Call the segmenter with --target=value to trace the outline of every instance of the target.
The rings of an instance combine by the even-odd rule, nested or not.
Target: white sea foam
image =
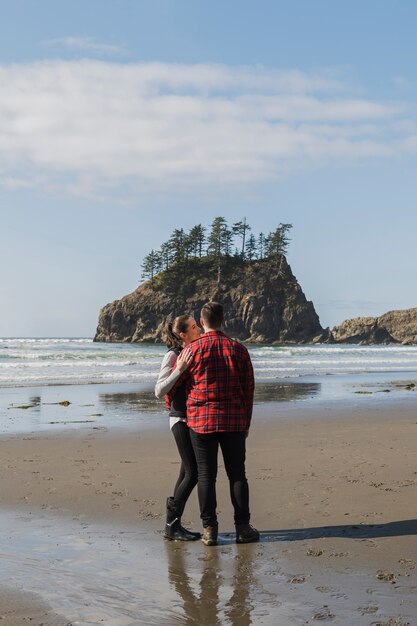
[[[10,338],[2,338],[0,342],[0,386],[48,384],[90,382],[154,382],[166,347],[158,345],[94,343],[89,338]],[[320,375],[371,372],[417,372],[417,346],[399,346],[316,345],[312,346],[249,346],[257,381]]]

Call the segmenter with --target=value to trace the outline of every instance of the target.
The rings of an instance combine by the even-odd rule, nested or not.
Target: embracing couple
[[[209,546],[217,544],[218,526],[217,520],[216,483],[218,463],[218,448],[220,444],[230,487],[230,495],[234,510],[237,543],[249,543],[259,540],[259,532],[250,525],[249,494],[245,470],[246,439],[250,425],[253,405],[254,382],[253,369],[248,351],[243,344],[226,336],[221,330],[224,318],[222,305],[209,301],[201,310],[201,322],[204,334],[192,316],[185,315],[178,317],[166,326],[168,351],[163,360],[154,392],[159,399],[165,396],[170,418],[170,424],[182,462],[179,476],[175,486],[173,496],[167,499],[167,517],[164,536],[170,540],[192,541],[200,538],[200,533],[193,533],[182,527],[181,518],[187,499],[198,482],[198,496],[203,527],[202,543]]]

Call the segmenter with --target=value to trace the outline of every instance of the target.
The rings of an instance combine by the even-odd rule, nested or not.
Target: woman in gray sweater
[[[186,394],[185,383],[176,388],[174,394],[170,393],[176,382],[191,362],[191,354],[187,347],[191,342],[200,337],[201,330],[192,316],[185,315],[177,317],[173,322],[168,322],[165,327],[168,350],[163,359],[157,382],[155,386],[155,394],[157,398],[161,399],[165,396],[170,419],[170,425],[181,459],[180,473],[174,488],[173,496],[167,498],[167,515],[164,534],[165,538],[172,540],[191,541],[200,538],[200,533],[193,533],[182,527],[181,518],[187,500],[198,480],[197,467],[186,418]]]

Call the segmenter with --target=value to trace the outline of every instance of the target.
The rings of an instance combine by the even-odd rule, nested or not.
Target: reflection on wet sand
[[[279,383],[275,382],[273,383],[257,383],[255,390],[255,403],[259,404],[269,402],[286,402],[311,398],[319,395],[321,391],[321,383],[316,383],[310,382],[306,383],[302,382],[291,382]]]
[[[127,415],[142,413],[164,413],[164,405],[160,400],[156,399],[153,390],[148,389],[129,392],[99,393],[98,399],[104,410],[105,409],[117,408]],[[271,402],[286,402],[305,399],[313,397],[319,394],[321,389],[321,383],[303,383],[299,382],[295,383],[257,383],[255,393],[255,403],[259,404]]]
[[[253,623],[251,616],[253,606],[250,600],[250,590],[254,583],[252,554],[243,555],[238,554],[234,556],[233,570],[228,578],[223,577],[225,572],[220,560],[220,554],[218,550],[206,549],[204,556],[198,562],[199,572],[195,571],[195,556],[186,553],[183,545],[166,543],[169,581],[182,603],[181,623],[187,626],[194,626],[198,624],[204,626],[220,626],[226,624],[232,626],[248,626]],[[187,562],[193,559],[193,563]]]
[[[153,390],[141,390],[141,391],[122,393],[99,393],[98,399],[101,404],[108,408],[117,407],[122,407],[129,411],[140,412],[152,412],[163,413],[164,409],[163,403],[155,397]]]
[[[219,565],[218,552],[214,551],[208,559],[204,559],[198,588],[194,590],[194,582],[188,573],[188,568],[185,562],[185,556],[181,544],[178,548],[172,544],[165,543],[167,547],[168,571],[169,581],[183,603],[183,623],[188,626],[196,624],[205,624],[215,626],[220,624],[218,611],[219,607],[219,589],[221,582],[221,578]]]
[[[253,561],[249,554],[249,559],[244,559],[243,555],[235,555],[235,573],[233,577],[233,593],[226,605],[225,612],[225,616],[230,624],[234,626],[248,626],[252,624],[251,613],[253,606],[250,600],[250,591],[253,581]]]

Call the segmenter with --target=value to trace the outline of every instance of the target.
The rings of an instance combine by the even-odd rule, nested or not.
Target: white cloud
[[[87,196],[100,196],[123,189],[125,195],[143,190],[184,189],[201,185],[217,188],[225,185],[274,180],[302,167],[317,167],[330,161],[390,156],[415,149],[415,136],[401,106],[354,97],[338,76],[331,73],[268,70],[260,67],[234,67],[208,64],[190,65],[155,63],[123,64],[84,60],[80,61],[54,61],[0,66],[0,180],[9,187],[33,186],[48,189],[62,189]]]
[[[43,45],[55,49],[65,49],[74,52],[80,52],[93,55],[94,56],[106,56],[123,55],[127,52],[123,47],[104,43],[98,42],[93,38],[89,37],[69,36],[68,37],[58,38],[46,41],[43,42]]]

